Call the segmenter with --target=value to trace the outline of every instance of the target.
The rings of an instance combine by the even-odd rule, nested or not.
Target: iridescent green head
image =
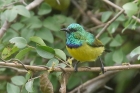
[[[84,30],[82,26],[76,23],[74,23],[70,24],[67,28],[61,29],[62,30],[67,32],[67,34],[70,34],[76,32],[76,31],[83,32]]]
[[[61,30],[66,32],[66,39],[67,37],[66,45],[71,48],[76,48],[82,45],[83,40],[80,39],[84,36],[85,31],[81,25],[74,23],[73,23],[71,24],[66,28],[61,29]]]

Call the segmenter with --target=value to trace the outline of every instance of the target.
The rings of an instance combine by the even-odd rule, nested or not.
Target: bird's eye
[[[73,28],[69,29],[71,32],[76,32],[77,30]]]

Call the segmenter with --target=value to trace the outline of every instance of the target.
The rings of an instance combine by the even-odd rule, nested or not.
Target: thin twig
[[[138,69],[140,69],[140,64],[136,64],[130,65],[131,64],[127,65],[123,65],[117,66],[112,66],[104,67],[104,70],[107,71],[123,70]],[[24,65],[26,68],[34,71],[45,71],[48,70],[44,67],[36,66]],[[96,67],[82,68],[84,67],[80,68],[79,66],[78,71],[87,71],[100,72],[101,71],[100,67]],[[19,68],[23,68],[24,70],[24,68],[21,64],[17,64],[11,63],[0,62],[0,66],[7,66]],[[66,72],[74,72],[74,68],[64,68],[62,69]],[[63,72],[62,71],[59,67],[55,67],[53,71],[59,72]]]
[[[104,2],[119,10],[122,10],[120,11],[125,10],[115,4],[108,0],[103,0]],[[136,20],[136,21],[140,23],[140,19],[135,16],[132,16],[132,18]]]
[[[91,11],[87,11],[87,15],[95,25],[99,25],[104,24],[102,22],[95,17],[93,15]]]
[[[78,9],[83,16],[86,16],[86,14],[82,8],[77,4],[76,0],[71,0],[72,2]]]
[[[89,31],[93,32],[95,30],[104,26],[105,26],[105,23],[91,28],[89,28]]]
[[[99,77],[92,78],[94,79],[89,80],[83,84],[82,84],[73,90],[68,93],[77,93],[78,90],[79,92],[79,90],[83,92],[81,93],[92,93],[96,91],[98,89],[104,86],[106,82],[112,78],[118,71],[110,71],[106,73],[98,76]]]
[[[97,38],[105,31],[108,26],[120,16],[124,11],[125,10],[121,10],[118,14],[109,21],[108,21],[102,30],[97,34],[96,38]]]

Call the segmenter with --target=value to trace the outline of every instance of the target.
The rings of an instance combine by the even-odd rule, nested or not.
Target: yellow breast
[[[77,48],[72,48],[66,47],[71,56],[75,58],[77,60],[81,62],[90,61],[94,61],[103,53],[104,49],[104,47],[92,47],[88,45],[86,43],[81,46]]]

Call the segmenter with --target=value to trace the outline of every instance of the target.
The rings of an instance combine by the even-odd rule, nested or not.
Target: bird
[[[103,74],[104,72],[104,66],[100,56],[102,55],[102,54],[105,50],[105,48],[102,42],[95,37],[94,35],[89,32],[86,31],[83,27],[83,26],[77,23],[71,23],[68,27],[64,28],[63,28],[60,30],[66,32],[66,48],[69,53],[73,58],[77,60],[77,62],[74,67],[75,71],[77,71],[77,66],[79,62],[93,62],[97,60],[98,57],[100,60],[101,66],[101,70]]]

